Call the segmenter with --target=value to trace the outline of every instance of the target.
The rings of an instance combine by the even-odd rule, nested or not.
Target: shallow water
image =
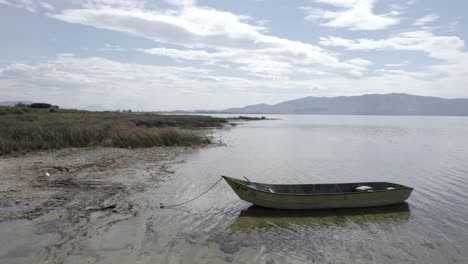
[[[247,263],[468,263],[468,196],[465,191],[468,180],[468,117],[325,116],[271,116],[281,119],[249,122],[241,126],[219,130],[215,135],[228,145],[195,151],[184,162],[174,167],[176,173],[154,193],[137,198],[148,205],[146,224],[151,226],[144,239],[144,251],[141,260],[175,263],[218,263],[222,262]],[[177,208],[160,210],[155,204],[161,202],[174,203],[190,199],[216,182],[221,174],[236,177],[246,176],[253,181],[275,183],[314,183],[368,181],[389,181],[415,187],[407,204],[382,208],[310,212],[292,211],[274,211],[253,207],[237,198],[224,181],[203,197],[189,204]]]

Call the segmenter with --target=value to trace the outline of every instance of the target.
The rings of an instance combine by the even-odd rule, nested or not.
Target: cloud
[[[202,50],[187,50],[167,48],[152,48],[150,49],[139,49],[139,51],[149,54],[153,55],[164,56],[170,57],[179,60],[194,60],[205,61],[211,63],[215,63],[221,61],[226,60],[236,55],[234,53],[224,52],[209,52]]]
[[[78,107],[88,105],[99,105],[105,109],[130,108],[137,110],[203,109],[209,108],[219,109],[267,100],[266,96],[279,100],[298,97],[295,91],[306,93],[315,87],[310,83],[286,80],[277,81],[263,78],[244,78],[223,75],[204,68],[145,65],[132,63],[124,63],[98,57],[79,58],[71,54],[62,54],[56,58],[43,63],[34,64],[16,63],[0,68],[0,98],[17,100],[18,94],[23,96],[19,99],[52,102],[65,107]]]
[[[398,50],[421,51],[436,59],[450,61],[454,60],[458,61],[461,55],[463,56],[467,54],[462,51],[464,47],[464,41],[458,37],[454,36],[438,36],[429,31],[420,30],[422,31],[412,31],[400,33],[386,39],[375,40],[373,39],[360,39],[354,40],[337,37],[332,37],[332,36],[321,38],[320,45],[329,46],[344,47],[349,50]]]
[[[164,0],[168,3],[172,5],[179,6],[193,6],[197,3],[196,2],[195,0]]]
[[[94,57],[79,57],[69,54],[62,54],[41,63],[12,63],[0,69],[0,97],[13,100],[19,95],[23,96],[22,100],[48,101],[68,107],[77,107],[85,105],[100,105],[107,109],[126,108],[145,110],[193,109],[219,109],[263,102],[272,103],[310,95],[325,96],[397,92],[444,96],[468,96],[466,85],[468,81],[468,61],[463,40],[455,36],[436,35],[428,29],[402,32],[382,38],[370,37],[355,39],[333,36],[321,38],[319,44],[302,42],[272,35],[265,24],[254,18],[234,13],[196,5],[194,1],[168,1],[164,3],[139,0],[77,0],[63,10],[59,4],[55,10],[39,4],[33,5],[31,9],[60,21],[129,34],[154,41],[154,48],[133,49],[126,46],[126,42],[107,44],[96,50],[89,49],[85,54],[95,53]],[[387,28],[400,22],[398,11],[381,14],[375,12],[376,1],[345,0],[320,0],[316,2],[334,10],[317,12],[317,21],[329,27],[357,30],[374,30]],[[368,51],[396,51],[421,51],[437,60],[436,64],[424,66],[417,70],[405,66],[405,71],[398,69],[407,63],[389,63],[382,66],[366,58]],[[153,56],[163,56],[172,59],[171,66],[165,66],[168,60],[162,60],[158,57],[145,58],[145,64],[125,62],[128,56],[115,56],[122,61],[109,60],[114,53],[105,53],[107,59],[97,57],[110,50],[123,51],[133,60],[141,58],[141,54],[134,57],[136,51]],[[340,53],[330,51],[328,47],[343,47],[346,51]],[[28,3],[40,3],[23,0],[16,7],[26,8]],[[4,3],[13,1],[0,0]]]
[[[321,23],[320,25],[329,27],[340,28],[344,28],[352,30],[378,30],[385,29],[400,22],[400,19],[398,18],[399,12],[394,10],[386,14],[376,14],[372,11],[377,0],[315,0],[316,3],[324,4],[333,6],[338,9],[334,11],[330,11],[318,8],[307,7],[301,8],[309,14],[304,19],[308,21],[317,21]]]
[[[374,64],[371,61],[360,58],[353,58],[355,59],[348,60],[348,62],[354,65],[363,66],[368,66]]]
[[[396,68],[401,67],[407,66],[408,64],[408,62],[406,61],[402,63],[393,63],[385,64],[386,67]]]
[[[415,74],[411,72],[399,72],[397,73],[411,75],[415,77],[429,77],[437,79],[437,82],[433,82],[430,86],[437,84],[446,89],[458,89],[462,91],[467,89],[461,84],[468,81],[468,52],[465,51],[464,41],[456,36],[439,36],[435,35],[430,31],[411,31],[397,34],[388,38],[379,40],[369,39],[362,39],[354,40],[337,37],[333,37],[321,38],[320,44],[327,46],[343,47],[349,50],[359,50],[363,51],[378,50],[417,51],[424,52],[429,56],[440,61],[438,64],[430,65],[426,66],[427,72]]]
[[[140,101],[142,108],[151,109],[161,109],[169,107],[167,97],[176,97],[199,92],[196,87],[203,79],[207,79],[211,76],[208,70],[190,67],[158,66],[119,62],[97,57],[80,58],[70,54],[61,54],[56,58],[45,63],[33,64],[16,63],[0,68],[0,97],[6,98],[11,97],[11,91],[15,90],[15,95],[22,94],[34,100],[52,101],[74,107],[92,104],[98,104],[109,107],[123,105],[137,107]]]
[[[164,49],[158,48],[145,50],[144,52],[155,55],[167,56],[181,60],[200,60],[210,63],[221,61],[238,64],[240,70],[254,74],[282,75],[292,73],[293,71],[306,72],[313,74],[332,74],[361,76],[366,69],[361,66],[341,61],[333,54],[320,47],[310,44],[277,37],[266,34],[266,28],[250,23],[251,18],[205,7],[186,6],[179,9],[158,10],[126,9],[121,8],[73,9],[64,10],[50,16],[58,20],[122,32],[154,40],[159,43],[175,45],[179,48]]]
[[[47,10],[51,11],[55,10],[55,7],[51,4],[47,2],[43,1],[40,1],[39,4],[41,7]]]
[[[105,44],[103,48],[98,49],[98,51],[117,51],[121,52],[122,51],[126,51],[126,49],[119,46],[120,45]]]
[[[147,5],[149,1],[147,0],[77,0],[74,2],[85,8],[93,9],[100,8],[143,8]]]
[[[417,20],[412,24],[416,26],[421,26],[434,22],[439,19],[439,16],[432,14],[421,17]]]
[[[18,8],[26,9],[30,12],[36,12],[40,9],[53,10],[55,10],[55,7],[49,3],[45,1],[29,0],[0,0],[0,4],[2,4]]]
[[[453,96],[468,96],[465,86],[468,80],[467,67],[461,70],[455,65],[438,65],[426,71],[411,72],[394,69],[378,70],[373,74],[359,78],[324,76],[320,78],[300,79],[274,79],[258,77],[245,78],[226,75],[214,70],[201,67],[189,67],[161,66],[119,62],[98,57],[77,57],[71,54],[62,54],[49,61],[35,64],[17,63],[0,68],[0,97],[6,100],[18,100],[19,95],[21,100],[46,101],[66,107],[82,107],[88,105],[98,105],[106,109],[162,110],[181,109],[222,109],[261,102],[275,103],[290,99],[302,97],[313,94],[317,96],[353,95],[368,93],[408,92],[419,94]],[[430,79],[433,73],[449,71],[455,71],[456,75]],[[358,59],[353,60],[358,63],[366,63]]]
[[[165,43],[169,43],[189,47],[213,47],[220,46],[225,47],[246,48],[272,45],[271,41],[264,38],[261,32],[264,28],[244,23],[245,18],[229,13],[206,8],[188,7],[181,10],[151,11],[136,9],[122,9],[116,8],[94,9],[72,9],[61,11],[63,12],[49,16],[66,22],[86,25],[104,29],[119,31]]]
[[[339,74],[355,76],[361,76],[366,69],[365,66],[370,65],[365,63],[356,61],[347,61],[345,64],[350,73],[342,73],[331,67],[329,68],[324,65],[317,64],[316,59],[308,56],[307,47],[302,47],[298,45],[294,51],[290,49],[263,49],[253,52],[251,50],[233,49],[225,49],[214,52],[208,52],[204,50],[195,50],[191,49],[187,50],[164,48],[140,49],[142,52],[153,55],[169,57],[179,61],[199,61],[205,64],[215,64],[219,66],[227,65],[231,68],[244,72],[251,75],[260,76],[267,78],[286,78],[290,75],[300,73],[307,76],[324,75],[334,75]]]
[[[31,0],[20,0],[16,1],[6,0],[0,0],[0,4],[2,4],[19,8],[23,8],[31,12],[35,12],[36,10],[36,4]]]

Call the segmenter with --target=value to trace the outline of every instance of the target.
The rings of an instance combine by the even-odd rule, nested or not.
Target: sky
[[[309,0],[303,1],[281,0],[206,1],[183,0],[0,0],[0,101],[23,100],[52,103],[62,107],[101,110],[129,109],[143,111],[172,110],[223,109],[261,103],[271,104],[308,96],[347,96],[367,94],[402,93],[449,98],[468,98],[468,52],[464,40],[468,38],[467,19],[468,1],[450,0]]]

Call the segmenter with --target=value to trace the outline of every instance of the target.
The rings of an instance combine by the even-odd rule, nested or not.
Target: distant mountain
[[[34,102],[28,101],[0,101],[0,106],[14,106],[18,103],[22,103],[26,105],[32,104]]]
[[[287,101],[273,105],[261,104],[248,106],[241,108],[233,108],[222,111],[223,113],[242,114],[328,114],[351,115],[424,115],[447,116],[463,116],[468,115],[468,99],[447,99],[436,97],[431,97],[391,93],[393,94],[368,94],[359,96],[321,97],[308,97]]]

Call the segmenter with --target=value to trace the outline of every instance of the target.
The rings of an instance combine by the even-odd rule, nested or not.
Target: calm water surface
[[[141,261],[150,260],[156,263],[391,263],[468,263],[468,117],[395,117],[373,116],[302,116],[270,116],[281,120],[253,121],[240,126],[218,130],[215,134],[226,146],[198,150],[188,156],[185,163],[174,165],[175,174],[153,194],[138,198],[148,205],[146,226],[147,230],[142,246]],[[222,182],[206,195],[190,204],[172,209],[158,209],[153,205],[160,202],[173,203],[189,199],[200,193],[218,180],[221,174],[236,177],[246,176],[253,181],[276,183],[315,183],[369,181],[389,181],[415,187],[407,204],[375,209],[353,209],[330,211],[275,211],[252,207],[239,199],[226,183]]]

